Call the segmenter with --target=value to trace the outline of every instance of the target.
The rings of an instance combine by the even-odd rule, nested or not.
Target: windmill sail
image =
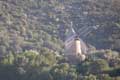
[[[65,43],[69,42],[70,41],[77,35],[73,27],[72,28],[73,23],[71,22],[70,30],[69,28],[66,33],[66,38]]]

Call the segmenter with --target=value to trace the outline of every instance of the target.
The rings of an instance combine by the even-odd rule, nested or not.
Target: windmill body
[[[70,28],[72,29],[70,29],[67,37],[65,43],[65,56],[69,59],[67,60],[73,63],[78,63],[76,62],[81,61],[85,60],[86,56],[85,57],[85,53],[87,50],[85,43],[81,40],[83,39],[80,39],[78,35],[77,35],[72,27]]]

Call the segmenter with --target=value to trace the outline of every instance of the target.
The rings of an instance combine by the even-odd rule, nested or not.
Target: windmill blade
[[[74,35],[70,37],[65,40],[65,44],[66,43],[72,40],[76,35]]]
[[[73,34],[77,34],[76,33],[73,27],[73,22],[71,20],[71,25],[70,26],[73,33]]]
[[[67,42],[65,42],[65,46],[67,47],[71,46],[71,45],[73,41],[73,39]]]
[[[90,31],[89,31],[82,36],[85,37],[90,33],[92,32]]]
[[[72,26],[72,31],[75,35],[76,33],[75,31]]]
[[[85,27],[83,27],[79,29],[79,32],[81,32],[85,29],[87,28]]]
[[[95,25],[97,26],[94,26],[88,31],[84,33],[83,37],[85,37],[94,30],[97,30],[99,27],[99,25]]]
[[[73,27],[73,22],[70,23],[70,28],[67,33],[66,40],[65,41],[66,43],[72,40],[76,35],[76,33]]]
[[[91,28],[90,27],[85,29],[80,33],[79,32],[80,36],[81,36],[89,31],[91,31]]]

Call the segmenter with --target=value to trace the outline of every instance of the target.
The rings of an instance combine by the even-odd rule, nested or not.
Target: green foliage
[[[120,39],[119,41],[120,27],[119,21],[120,15],[120,11],[119,0],[94,0],[96,1],[88,0],[1,0],[0,3],[0,80],[111,80],[115,78],[119,79],[120,53],[115,51],[120,51]],[[99,50],[89,56],[87,60],[83,62],[78,65],[72,65],[66,62],[65,58],[61,54],[58,58],[57,53],[63,53],[65,35],[66,31],[69,30],[71,21],[73,22],[74,26],[73,26],[80,37],[84,39],[89,43],[93,45],[98,49],[113,49],[111,50],[107,50],[99,51]],[[93,30],[85,37],[85,35],[81,35],[81,28],[86,27],[86,28],[91,27],[90,31],[94,25],[94,27],[101,26],[97,29]]]
[[[0,76],[3,76],[1,77],[0,78],[1,79],[5,80],[9,79],[4,76],[6,76],[10,77],[10,80],[14,79],[21,80],[21,79],[24,80],[35,80],[33,79],[38,80],[62,80],[60,79],[65,80],[71,80],[69,79],[76,80],[77,78],[77,73],[75,67],[71,66],[69,65],[71,64],[65,63],[57,64],[57,62],[60,62],[56,59],[56,55],[53,53],[49,53],[51,52],[44,54],[40,54],[42,55],[37,54],[35,54],[39,52],[31,51],[26,51],[26,52],[19,54],[14,54],[14,57],[13,54],[8,55],[1,60],[0,67]],[[13,78],[13,75],[17,75],[15,76]],[[2,73],[3,72],[5,73]]]
[[[68,64],[69,63],[63,63],[65,64],[61,64],[56,66],[52,68],[51,73],[54,77],[53,76],[54,80],[71,80],[69,79],[73,80],[76,80],[77,78],[77,76],[76,69],[75,69]]]
[[[13,54],[11,53],[9,54],[4,57],[3,58],[0,62],[5,65],[12,65],[13,64],[15,59]]]
[[[102,59],[98,60],[97,60],[93,62],[92,62],[90,67],[91,69],[91,73],[102,73],[100,72],[105,71],[109,69],[109,65],[106,60]]]
[[[31,51],[26,51],[20,54],[15,54],[13,55],[12,53],[8,55],[4,56],[6,57],[1,58],[0,65],[0,77],[1,75],[0,79],[4,80],[8,80],[8,78],[9,77],[10,80],[14,79],[21,80],[41,80],[76,80],[96,80],[98,79],[111,80],[115,77],[119,76],[119,68],[117,69],[113,67],[110,67],[109,64],[110,62],[108,60],[104,59],[95,59],[97,60],[91,59],[87,59],[87,60],[83,62],[78,65],[72,65],[68,63],[61,63],[61,61],[65,61],[63,56],[60,56],[61,59],[57,58],[58,57],[55,53],[48,51],[45,52],[45,54],[43,50],[43,52],[44,54],[40,54],[36,51],[30,50]],[[7,77],[5,76],[9,76]]]
[[[97,80],[96,76],[92,75],[88,75],[90,76],[86,76],[81,80]]]

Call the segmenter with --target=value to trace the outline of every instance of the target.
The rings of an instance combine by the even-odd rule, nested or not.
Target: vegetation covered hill
[[[103,50],[96,52],[91,55],[84,61],[78,64],[69,64],[63,56],[57,56],[56,53],[45,50],[44,52],[39,53],[35,51],[25,51],[24,53],[18,54],[10,54],[3,57],[0,61],[0,79],[3,80],[120,80],[120,57],[119,53],[108,50]]]
[[[1,54],[13,52],[18,53],[20,53],[26,50],[31,50],[29,49],[37,50],[41,50],[41,48],[46,47],[52,50],[60,51],[62,46],[62,42],[58,35],[59,35],[60,31],[59,30],[58,22],[56,22],[56,15],[53,14],[58,14],[57,13],[57,11],[55,11],[54,6],[47,1],[44,1],[42,2],[38,0],[34,1],[30,0],[23,1],[25,0],[7,0],[3,1],[0,1],[1,9],[1,14],[0,18],[1,22],[0,26],[0,31],[1,35],[0,36]],[[51,15],[54,15],[54,19],[53,16],[50,17],[50,14],[51,12]]]
[[[102,48],[107,49],[111,49],[118,50],[119,52],[120,46],[120,39],[119,41],[120,35],[120,24],[119,26],[120,11],[119,13],[120,7],[119,5],[120,1],[118,0],[82,0],[78,1],[73,1],[70,5],[69,9],[68,14],[69,12],[71,21],[73,21],[74,26],[79,35],[88,42],[95,46],[96,48],[100,49]],[[89,30],[85,29],[88,28]],[[91,28],[93,27],[94,29]],[[88,34],[87,36],[85,35]],[[90,31],[92,32],[89,32]]]
[[[119,43],[119,34],[120,30],[119,19],[119,0],[108,0],[110,1],[102,0],[103,1],[95,0],[80,0],[72,1],[74,0],[69,1],[55,0],[48,0],[44,1],[40,0],[2,0],[4,1],[0,1],[0,39],[1,47],[0,45],[1,52],[0,50],[1,55],[3,54],[12,52],[19,53],[23,51],[33,49],[39,51],[42,47],[46,47],[53,50],[60,51],[62,50],[63,44],[62,45],[64,38],[65,40],[65,33],[70,27],[70,23],[72,20],[75,29],[76,31],[80,36],[82,38],[91,44],[98,48],[101,48],[114,49],[119,51],[120,46]],[[90,28],[90,32],[89,35],[85,36],[83,35],[87,33],[81,33],[81,27],[83,31],[87,29],[85,28]],[[96,27],[99,26],[98,30],[91,29],[92,27]]]
[[[0,79],[3,80],[60,80],[115,80],[119,80],[120,72],[120,29],[120,5],[119,7],[120,1],[118,0],[0,0]],[[91,55],[89,55],[87,59],[83,62],[78,65],[72,65],[66,62],[65,58],[61,55],[56,55],[63,53],[64,49],[64,41],[66,37],[66,33],[70,28],[71,22],[73,22],[73,26],[78,35],[86,42],[94,46],[98,49],[104,49],[102,50],[96,51]]]

